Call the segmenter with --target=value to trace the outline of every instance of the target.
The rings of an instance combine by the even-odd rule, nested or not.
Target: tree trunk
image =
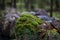
[[[53,10],[53,0],[51,0],[51,5],[50,3],[51,8],[50,13],[50,17],[51,17],[54,15],[52,14]]]
[[[24,0],[26,10],[29,10],[29,0]]]
[[[34,0],[26,0],[28,1],[23,1],[25,2],[25,6],[26,10],[34,10],[34,5],[33,7]]]
[[[57,10],[59,10],[59,1],[57,0],[55,1],[56,9]]]
[[[34,0],[30,0],[30,5],[31,3],[30,7],[33,12],[34,9],[34,4],[33,6]]]
[[[16,8],[16,0],[14,0],[14,8]]]
[[[4,10],[5,8],[5,0],[1,0],[0,3],[0,10]]]

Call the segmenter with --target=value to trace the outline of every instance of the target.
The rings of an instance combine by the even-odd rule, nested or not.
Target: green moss
[[[50,29],[52,30],[47,30],[46,34],[44,38],[44,40],[60,40],[59,36],[60,38],[60,35],[57,31],[56,29]]]
[[[19,19],[17,19],[16,26],[17,32],[20,32],[24,30],[24,28],[26,28],[30,30],[31,31],[35,31],[37,26],[43,23],[43,21],[35,16],[34,16],[30,14],[23,14],[25,15],[21,15]]]

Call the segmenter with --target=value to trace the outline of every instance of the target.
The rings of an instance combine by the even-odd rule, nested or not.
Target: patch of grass
[[[60,19],[60,14],[57,12],[53,12],[53,16],[56,17]]]
[[[60,14],[57,12],[53,12],[53,17],[59,18],[60,20]],[[47,14],[50,15],[50,13]]]

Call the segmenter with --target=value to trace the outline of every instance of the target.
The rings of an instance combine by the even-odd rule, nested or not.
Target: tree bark
[[[5,8],[5,0],[1,0],[0,3],[0,10],[4,10]]]
[[[14,0],[14,8],[16,8],[16,0]]]
[[[50,17],[54,16],[53,15],[53,0],[51,0],[51,4],[50,7],[51,5],[50,13]]]
[[[59,10],[59,1],[57,0],[55,1],[56,9],[57,10]]]

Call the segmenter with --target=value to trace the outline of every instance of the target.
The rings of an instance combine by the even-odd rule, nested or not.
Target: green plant
[[[22,14],[18,20],[17,18],[16,27],[16,33],[21,36],[27,34],[27,35],[31,35],[31,37],[29,36],[31,38],[33,34],[34,37],[38,37],[34,35],[37,35],[36,32],[37,34],[36,29],[38,26],[39,25],[43,23],[43,21],[35,16],[34,16],[30,14],[23,14],[23,16]]]
[[[33,31],[35,30],[35,28],[43,22],[42,20],[32,15],[28,14],[24,14],[23,16],[22,14],[18,20],[17,18],[16,27],[18,31],[22,31],[25,27]]]
[[[56,29],[50,29],[52,30],[47,30],[46,34],[44,38],[44,40],[60,40],[60,35],[57,31]]]

